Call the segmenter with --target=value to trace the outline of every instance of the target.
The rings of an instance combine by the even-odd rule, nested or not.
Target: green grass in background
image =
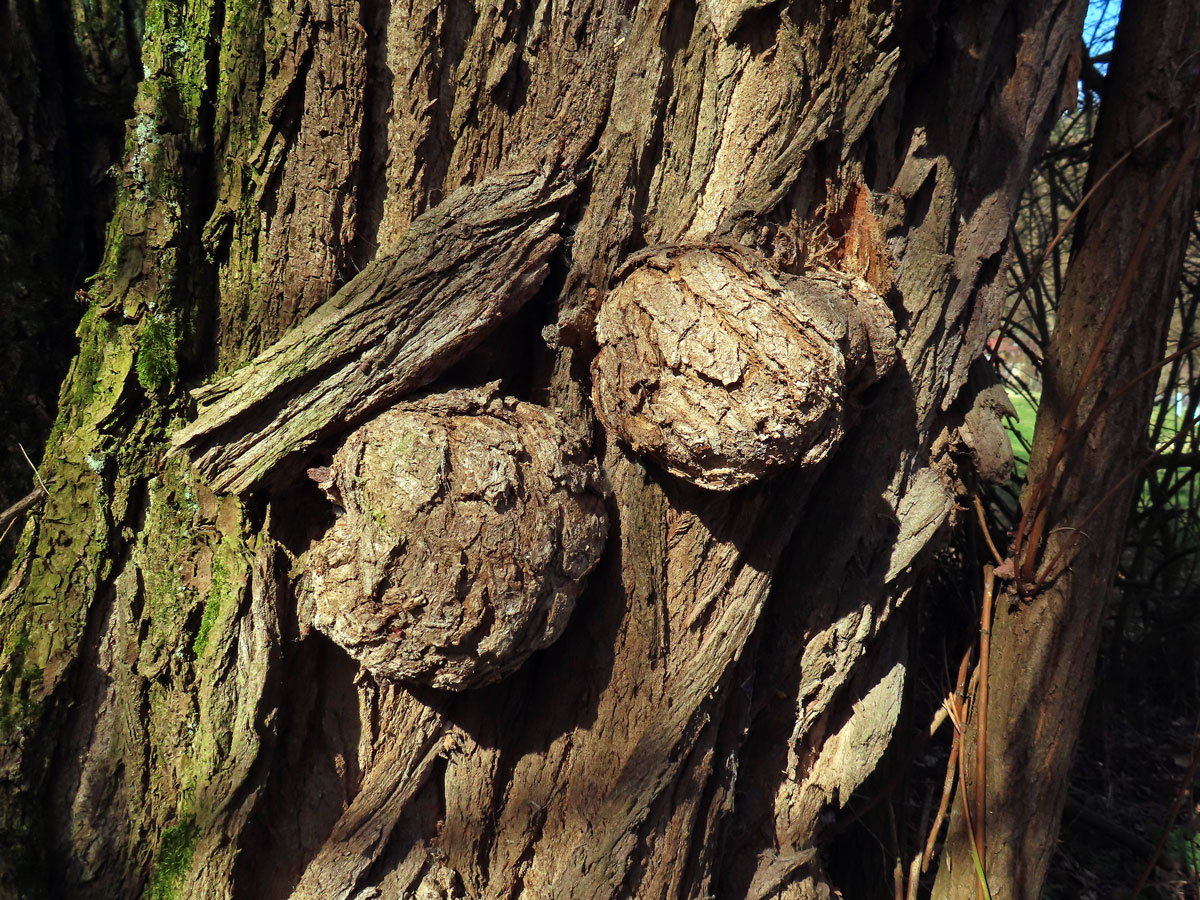
[[[1029,448],[1032,444],[1037,412],[1036,406],[1024,397],[1010,391],[1009,398],[1020,419],[1007,418],[1004,420],[1011,441],[1015,462],[1013,474],[1015,479],[1023,481],[1028,462]]]

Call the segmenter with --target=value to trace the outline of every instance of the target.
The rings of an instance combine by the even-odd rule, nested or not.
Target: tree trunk
[[[1146,0],[1123,5],[1089,168],[1096,190],[1080,218],[1044,371],[1043,390],[1022,504],[1026,524],[1018,530],[1015,567],[996,601],[987,721],[985,866],[993,899],[1039,898],[1056,842],[1071,764],[1091,685],[1103,621],[1121,552],[1126,521],[1140,482],[1134,475],[1149,456],[1145,444],[1158,373],[1148,371],[1162,356],[1181,274],[1190,218],[1200,198],[1195,159],[1200,140],[1195,101],[1200,69],[1190,52],[1200,38],[1200,10],[1185,0]],[[960,816],[954,821],[934,897],[960,898],[976,890],[965,830]],[[973,728],[967,735],[968,772],[974,773],[975,737]],[[1160,136],[1138,147],[1140,140],[1166,124]],[[968,797],[975,797],[973,778],[967,785]]]
[[[0,68],[0,245],[4,276],[0,284],[0,334],[4,334],[0,394],[0,416],[6,423],[0,454],[0,509],[5,509],[25,492],[31,470],[20,448],[36,460],[54,417],[54,401],[75,349],[72,333],[82,308],[73,295],[96,265],[105,222],[113,206],[105,171],[119,158],[123,116],[137,85],[131,70],[138,57],[133,9],[112,3],[36,3],[14,0],[0,8],[0,34],[4,35],[5,59]]]
[[[0,570],[13,561],[11,533],[19,533],[20,511],[41,502],[41,486],[32,482],[29,458],[38,459],[52,426],[55,400],[76,348],[73,333],[83,308],[75,296],[98,261],[105,223],[112,210],[112,190],[105,171],[120,158],[123,116],[137,87],[133,69],[137,61],[137,4],[14,1],[0,6],[0,33],[4,49],[0,70],[0,314],[0,419],[5,423],[0,454]],[[36,673],[24,669],[25,642],[8,627],[26,615],[24,603],[13,595],[19,583],[6,577],[0,588],[0,617],[6,634],[0,686],[0,740],[5,742],[36,714],[25,681]],[[16,789],[0,803],[0,886],[10,882],[37,857],[37,840],[31,836],[28,802],[37,803],[32,794]],[[22,575],[28,570],[28,550],[17,561],[16,572]],[[5,785],[14,772],[6,767]],[[1,751],[7,764],[16,759]]]
[[[103,261],[42,469],[52,493],[19,545],[17,590],[3,608],[5,839],[31,850],[22,890],[62,897],[828,897],[829,823],[877,766],[896,729],[906,688],[911,596],[954,521],[970,371],[1002,309],[1004,259],[1018,197],[1064,94],[1085,8],[1082,1],[882,4],[432,2],[248,5],[154,0],[146,11],[144,66]],[[474,535],[419,582],[450,601],[396,594],[416,563],[478,509]],[[535,476],[530,428],[557,435],[553,504]],[[385,452],[402,495],[373,506],[371,460]],[[335,606],[331,576],[367,587]],[[608,537],[598,563],[587,538],[604,518]],[[981,454],[1004,434],[971,428]],[[433,636],[461,626],[443,660]],[[536,600],[516,619],[500,598]],[[469,443],[474,428],[497,434],[492,445]],[[372,443],[388,408],[389,445]]]

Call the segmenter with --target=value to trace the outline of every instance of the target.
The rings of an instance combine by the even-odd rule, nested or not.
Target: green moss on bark
[[[90,403],[95,389],[103,374],[102,370],[106,346],[116,338],[116,329],[105,319],[97,315],[96,307],[92,306],[85,313],[76,332],[80,342],[80,349],[67,382],[70,389],[60,400],[60,411],[69,412],[67,406],[84,407]],[[61,414],[51,435],[56,436],[62,429]],[[53,436],[49,443],[55,443]]]
[[[150,883],[150,897],[154,900],[175,900],[192,866],[200,830],[194,815],[188,814],[181,817],[180,821],[163,832]]]
[[[207,644],[208,638],[220,612],[222,599],[219,591],[215,590],[206,600],[200,625],[193,643],[193,652],[198,657],[202,655]],[[214,570],[214,581],[218,575]]]
[[[30,697],[28,687],[42,678],[42,668],[28,662],[27,656],[32,644],[27,634],[19,634],[6,653],[7,666],[0,677],[0,743],[18,740],[27,727],[36,720],[41,704]]]
[[[178,331],[174,321],[166,316],[151,315],[145,323],[139,336],[136,368],[139,382],[143,388],[156,392],[164,392],[175,384],[178,378],[178,362],[177,355]]]
[[[227,536],[217,549],[212,562],[210,589],[207,596],[199,628],[193,642],[193,652],[197,658],[202,656],[208,643],[209,637],[223,609],[227,609],[235,598],[231,567],[228,557],[238,554],[238,542]]]
[[[201,511],[190,471],[182,461],[162,458],[180,391],[181,367],[196,362],[186,355],[213,278],[199,238],[209,201],[195,209],[193,199],[210,197],[215,174],[201,162],[211,158],[214,75],[218,41],[212,0],[153,0],[148,6],[140,85],[125,139],[114,212],[79,330],[79,350],[60,394],[60,408],[41,468],[50,490],[41,514],[28,528],[18,559],[29,559],[20,589],[0,608],[0,795],[0,883],[14,847],[38,847],[25,836],[40,833],[40,793],[54,777],[47,764],[56,750],[52,724],[70,702],[86,628],[102,602],[127,603],[122,611],[132,617],[119,662],[106,675],[118,681],[130,708],[117,715],[122,740],[139,749],[120,761],[137,771],[137,804],[128,810],[127,837],[161,836],[147,892],[152,898],[173,898],[183,891],[209,805],[195,801],[227,767],[236,708],[230,696],[228,656],[237,631],[228,627],[251,572],[238,508],[216,523],[217,500]],[[112,859],[104,866],[119,867],[132,860]],[[211,587],[205,553],[213,559]]]
[[[193,548],[201,541],[195,530],[196,497],[188,473],[181,462],[173,462],[165,467],[160,475],[151,479],[148,485],[149,504],[140,547],[134,559],[142,573],[147,607],[151,613],[151,628],[142,646],[157,642],[168,653],[180,645],[186,617],[195,606],[195,592],[183,579],[183,569]]]

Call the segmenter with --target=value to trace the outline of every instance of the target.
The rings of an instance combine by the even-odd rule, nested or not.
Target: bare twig
[[[1166,366],[1200,348],[1200,338],[1166,356],[1127,382],[1091,412],[1082,429],[1078,431],[1067,448],[1068,453],[1082,434],[1088,433],[1099,418],[1141,381]],[[1112,486],[1088,512],[1080,522],[1080,526],[1086,524],[1100,509],[1104,508],[1112,497],[1145,468],[1165,458],[1167,449],[1187,435],[1187,429],[1182,427],[1177,434],[1162,444],[1140,463],[1136,465]],[[1060,549],[1046,565],[1033,583],[1033,591],[1037,591],[1055,574],[1059,563],[1065,553],[1077,549],[1078,541]],[[1189,454],[1178,454],[1181,463],[1187,466]],[[1069,557],[1063,568],[1071,563]]]
[[[956,722],[961,719],[961,711],[966,692],[967,677],[970,663],[969,649],[961,661],[954,691],[943,703],[942,707],[955,725],[952,742],[942,794],[932,828],[929,833],[921,862],[921,872],[927,871],[933,855],[937,837],[947,814],[955,780],[958,759],[961,747],[961,734]]]
[[[910,861],[906,875],[907,879],[907,887],[903,900],[916,900],[919,885],[923,855],[923,846],[918,846],[916,852]],[[932,811],[932,803],[933,797],[932,793],[926,793],[922,806],[917,835],[925,834],[927,829]]]
[[[1040,273],[1042,267],[1060,242],[1064,239],[1071,226],[1098,189],[1136,151],[1173,123],[1178,117],[1171,117],[1149,132],[1116,160],[1090,188],[1068,216],[1054,238],[1049,242],[1040,259],[1034,265],[1030,274],[1018,288],[1017,296],[1003,320],[997,334],[997,346],[1005,338],[1025,294]]]
[[[920,876],[922,857],[919,852],[912,860],[909,868],[908,877],[908,888],[905,900],[917,900]]]
[[[1108,506],[1113,497],[1133,479],[1138,476],[1146,466],[1186,435],[1186,431],[1182,430],[1147,456],[1142,462],[1135,465],[1103,494],[1082,518],[1077,526],[1071,530],[1075,532],[1075,540],[1065,544],[1056,553],[1032,582],[1034,592],[1040,590],[1042,586],[1070,565],[1079,546],[1079,538],[1087,535],[1082,529],[1093,516]],[[1065,562],[1060,563],[1069,551]]]
[[[888,813],[889,835],[894,862],[893,873],[893,890],[894,900],[905,900],[905,875],[894,808],[894,804],[889,801],[887,808]]]
[[[3,531],[0,535],[0,542],[6,536],[13,523],[24,513],[47,495],[44,485],[38,487],[0,513],[0,527]]]
[[[977,493],[973,498],[975,510],[976,510],[981,530],[984,536],[987,545],[994,559],[997,566],[1003,565],[1003,560],[990,534],[986,521],[985,513],[982,504]]]
[[[1070,452],[1078,442],[1092,430],[1101,417],[1130,391],[1148,377],[1156,373],[1166,366],[1200,348],[1200,339],[1191,342],[1173,353],[1166,356],[1129,380],[1111,395],[1093,409],[1082,427],[1077,429],[1066,449],[1064,454]],[[1157,457],[1160,453],[1156,453],[1151,458]],[[1169,445],[1163,445],[1163,450]]]
[[[1128,302],[1142,258],[1149,245],[1152,233],[1190,168],[1193,157],[1200,148],[1200,133],[1188,142],[1146,217],[1084,368],[1065,408],[1065,413],[1047,461],[1043,475],[1031,486],[1029,503],[1018,525],[1014,540],[1013,559],[1018,567],[1019,585],[1031,583],[1037,563],[1037,550],[1045,525],[1049,495],[1057,482],[1056,470],[1075,431],[1077,417],[1083,395],[1099,365],[1119,317]],[[1021,553],[1026,536],[1027,544],[1023,558]]]
[[[969,808],[970,804],[966,794],[965,754],[960,753],[958,758],[960,787],[960,794],[964,823],[975,864],[977,879],[977,897],[981,900],[990,900],[990,894],[986,881],[982,858],[978,853],[978,844]],[[956,728],[961,732],[964,727],[963,723],[956,721]]]
[[[994,583],[994,570],[992,566],[984,565],[984,589],[981,613],[979,680],[975,713],[977,722],[976,797],[976,834],[977,850],[981,861],[985,860],[986,822],[986,736],[987,726],[990,641]],[[978,886],[980,898],[983,894],[984,886],[981,882]]]
[[[36,467],[22,445],[18,442],[18,447],[22,455],[33,471],[34,476],[44,493],[48,494],[49,492],[47,487],[43,481]]]

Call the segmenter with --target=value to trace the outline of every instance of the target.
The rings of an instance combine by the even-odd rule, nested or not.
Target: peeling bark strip
[[[597,472],[583,443],[570,437],[560,419],[548,410],[481,390],[435,394],[391,408],[353,433],[335,456],[329,471],[317,474],[332,501],[346,510],[308,556],[315,596],[315,624],[375,676],[458,690],[492,683],[515,671],[534,651],[548,646],[562,634],[587,574],[598,560],[606,538],[607,518],[596,488]]]
[[[554,159],[543,168],[530,164],[490,178],[477,188],[463,190],[414,223],[401,250],[394,256],[376,261],[292,332],[249,364],[215,384],[194,392],[202,408],[198,419],[175,436],[173,447],[193,453],[198,468],[218,491],[245,492],[265,479],[281,460],[431,381],[486,335],[498,321],[529,299],[544,279],[548,257],[561,241],[554,231],[576,186]]]
[[[557,231],[585,173],[588,153],[607,114],[614,73],[612,50],[621,26],[620,3],[588,12],[596,17],[591,29],[579,29],[573,63],[580,71],[557,105],[560,118],[545,122],[514,160],[475,185],[462,187],[410,224],[391,253],[374,261],[303,322],[243,368],[193,394],[202,409],[196,421],[176,434],[172,444],[176,452],[187,451],[217,491],[243,492],[268,478],[280,461],[356,423],[433,380],[534,294],[547,274],[547,260],[562,241]]]
[[[651,455],[672,473],[706,489],[731,490],[792,464],[812,466],[824,459],[842,439],[846,384],[864,369],[886,371],[894,356],[894,330],[890,311],[866,283],[828,272],[789,277],[773,271],[757,253],[735,246],[686,246],[661,248],[639,256],[631,271],[603,302],[596,325],[599,352],[592,365],[594,402],[602,422],[637,452]]]

